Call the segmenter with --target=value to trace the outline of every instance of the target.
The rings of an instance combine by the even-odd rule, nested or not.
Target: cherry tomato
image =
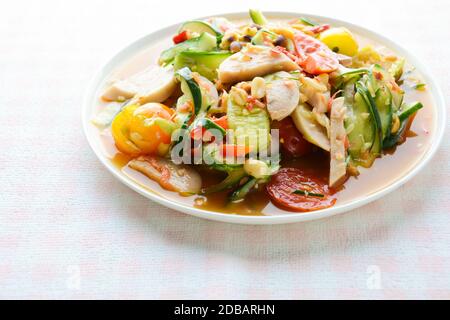
[[[279,121],[274,121],[272,125],[274,129],[279,129],[279,134],[281,145],[282,150],[289,155],[295,157],[300,157],[312,152],[313,148],[312,144],[305,140],[302,135],[295,126],[293,120],[289,117]]]
[[[333,191],[328,186],[326,182],[298,168],[281,168],[279,172],[272,177],[270,182],[267,184],[266,189],[272,201],[277,205],[287,210],[299,212],[305,212],[318,210],[330,207],[335,204],[336,199],[333,195]]]
[[[112,133],[116,146],[121,152],[132,155],[147,154],[151,155],[155,154],[164,155],[168,150],[171,140],[171,134],[176,126],[170,119],[174,111],[163,104],[155,103],[149,103],[141,106],[135,105],[130,105],[124,108],[115,118],[112,124]]]
[[[174,44],[177,44],[185,41],[188,40],[188,35],[187,31],[184,31],[174,36],[172,40],[173,40]]]
[[[338,68],[339,62],[334,53],[324,44],[315,38],[300,32],[296,32],[294,38],[296,50],[299,57],[298,62],[301,67],[308,73],[315,75],[333,72]]]

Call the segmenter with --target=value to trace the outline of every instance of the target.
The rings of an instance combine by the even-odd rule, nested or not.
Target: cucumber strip
[[[392,96],[390,90],[386,86],[382,86],[377,92],[374,101],[380,117],[381,124],[382,140],[389,136],[392,124],[392,117],[393,113],[392,108]]]
[[[381,121],[379,113],[374,100],[371,95],[367,87],[365,87],[361,82],[356,83],[356,89],[363,97],[366,103],[369,107],[370,112],[372,117],[375,128],[375,135],[373,143],[370,152],[377,155],[380,154],[382,146],[382,137],[383,137],[381,129]]]
[[[363,154],[372,147],[376,133],[376,129],[373,122],[371,120],[370,107],[365,102],[364,98],[360,92],[356,92],[354,96],[354,102],[351,107],[351,113],[349,113],[347,119],[345,120],[345,124],[349,141],[349,147],[348,151],[352,159],[358,164],[363,157]]]
[[[249,9],[249,14],[251,18],[254,23],[259,25],[262,26],[268,23],[267,19],[264,16],[261,11],[253,9]]]
[[[159,61],[160,64],[167,64],[172,63],[175,58],[179,53],[187,50],[210,51],[217,47],[217,39],[212,35],[206,32],[204,32],[198,37],[191,39],[187,40],[172,47],[163,51],[160,56]]]
[[[404,133],[404,132],[406,129],[408,121],[403,121],[401,124],[399,129],[397,133],[393,135],[387,137],[383,142],[383,149],[386,149],[394,147],[398,142]]]
[[[423,104],[420,102],[416,102],[408,105],[406,105],[404,104],[402,109],[399,115],[398,114],[400,121],[404,121],[416,112],[422,108],[423,108]]]
[[[200,34],[204,32],[208,33],[214,36],[218,36],[222,33],[213,26],[207,22],[206,21],[196,20],[191,20],[193,21],[188,21],[182,24],[182,25],[178,31],[178,33],[180,33],[184,31],[194,32]]]
[[[222,62],[227,58],[233,54],[227,51],[217,52],[193,51],[183,51],[178,54],[175,58],[174,63],[174,69],[178,70],[184,67],[189,67],[193,72],[197,72],[201,75],[205,77],[209,80],[213,81],[217,79],[217,70]]]
[[[225,135],[226,134],[226,130],[212,121],[211,119],[205,118],[200,118],[194,122],[193,127],[194,128],[201,126],[207,130],[214,129],[220,131],[222,135]]]
[[[202,105],[202,95],[201,90],[199,86],[193,78],[192,73],[189,68],[186,67],[176,71],[176,74],[180,79],[182,83],[182,89],[183,93],[190,95],[191,100],[194,104],[194,112],[196,116],[201,109]]]
[[[352,80],[356,78],[357,80],[363,75],[369,72],[370,71],[366,68],[361,68],[357,69],[346,69],[349,71],[346,71],[341,74],[336,78],[334,86],[338,89]]]
[[[389,73],[394,77],[395,81],[399,81],[403,74],[403,69],[405,65],[405,58],[399,58],[398,60],[393,63],[389,69]]]
[[[251,40],[251,43],[255,45],[265,45],[264,38],[264,34],[266,34],[271,38],[272,42],[276,40],[277,34],[265,29],[260,29]]]
[[[390,73],[386,71],[379,65],[375,64],[371,69],[369,76],[369,80],[367,84],[372,95],[374,98],[377,91],[381,86],[386,85],[391,92],[392,98],[392,108],[393,112],[397,111],[401,106],[403,101],[404,95],[403,91],[396,86],[394,87],[395,83],[395,79]]]
[[[257,179],[253,177],[251,177],[248,181],[232,193],[229,199],[232,202],[236,202],[241,200],[245,198],[246,196],[257,183]]]
[[[188,114],[184,114],[180,115],[181,120],[178,121],[181,123],[180,131],[181,130],[187,130],[189,126],[189,122],[190,122],[193,115],[192,113],[186,113]],[[190,136],[188,135],[186,131],[185,132],[185,134],[180,136],[178,140],[174,142],[171,148],[173,148],[183,141],[185,139],[190,139]],[[183,155],[183,151],[181,148],[179,155],[181,158]]]
[[[228,176],[221,182],[220,183],[210,187],[203,190],[202,191],[203,194],[209,194],[218,192],[226,190],[231,188],[237,185],[243,178],[247,176],[243,168],[238,168],[240,169],[233,170],[229,172],[228,171]]]
[[[398,58],[391,66],[388,72],[394,77],[395,81],[398,81],[401,77],[403,75],[403,71],[405,63],[405,59],[403,58]]]

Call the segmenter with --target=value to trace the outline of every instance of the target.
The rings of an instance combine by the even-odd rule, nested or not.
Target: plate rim
[[[109,57],[104,64],[100,66],[88,84],[84,94],[81,112],[82,125],[84,134],[93,152],[104,166],[120,181],[143,196],[164,206],[186,214],[210,220],[232,223],[260,225],[294,223],[316,220],[344,213],[377,200],[400,187],[420,172],[429,162],[438,150],[444,136],[447,113],[443,92],[435,79],[424,64],[413,54],[387,37],[362,26],[338,19],[314,14],[294,12],[276,11],[265,11],[266,16],[295,17],[302,16],[308,18],[340,25],[356,31],[360,34],[375,37],[377,41],[405,57],[424,77],[434,102],[434,138],[426,153],[410,171],[384,188],[370,194],[364,198],[355,200],[341,206],[329,208],[317,211],[302,213],[292,213],[288,212],[284,215],[249,216],[211,211],[188,206],[180,203],[174,202],[147,189],[120,172],[95,145],[94,139],[89,132],[88,126],[91,118],[90,109],[99,85],[105,77],[111,73],[120,61],[125,61],[125,56],[136,53],[155,39],[160,34],[177,28],[180,23],[173,24],[153,31],[127,44]],[[241,18],[248,17],[248,13],[243,11],[218,14],[197,18],[202,19],[217,16],[232,18]]]

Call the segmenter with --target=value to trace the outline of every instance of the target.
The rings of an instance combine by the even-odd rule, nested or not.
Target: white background
[[[195,1],[2,1],[0,5],[0,200],[0,298],[444,298],[450,298],[450,186],[450,145],[448,133],[441,149],[426,170],[398,191],[372,204],[339,217],[310,223],[280,226],[238,226],[199,220],[162,207],[138,195],[116,181],[98,162],[82,134],[80,112],[82,97],[88,81],[108,57],[135,39],[161,27],[196,17],[257,7],[263,10],[293,11],[320,14],[359,24],[396,40],[428,65],[447,97],[450,87],[450,22],[450,2],[442,0],[416,1]]]

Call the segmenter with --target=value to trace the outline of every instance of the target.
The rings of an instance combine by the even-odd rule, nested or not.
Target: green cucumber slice
[[[191,127],[195,128],[199,126],[201,126],[207,130],[214,129],[220,131],[221,134],[224,135],[226,134],[226,130],[212,121],[211,119],[207,118],[199,118],[195,120],[193,126]]]
[[[251,43],[255,45],[265,45],[264,38],[264,36],[265,34],[269,36],[270,39],[271,37],[272,42],[276,40],[277,34],[265,29],[260,29],[251,40]]]
[[[172,47],[163,51],[160,56],[159,61],[160,64],[167,64],[172,63],[176,56],[181,52],[188,50],[207,51],[211,51],[217,47],[217,41],[216,37],[206,32],[204,32],[198,37],[187,40]]]
[[[270,141],[270,124],[269,115],[266,109],[258,108],[253,108],[252,110],[248,110],[245,106],[238,105],[232,101],[231,96],[228,100],[227,112],[229,129],[233,130],[234,138],[236,144],[240,144],[245,143],[245,145],[250,147],[250,152],[255,152],[268,149]]]
[[[245,198],[246,196],[257,183],[258,182],[256,178],[250,176],[249,180],[236,190],[235,190],[228,199],[232,202],[236,202],[241,200]]]
[[[363,155],[367,153],[372,148],[376,135],[376,128],[371,118],[370,108],[367,104],[363,96],[360,92],[356,92],[354,96],[354,102],[352,106],[352,110],[351,117],[347,117],[345,121],[349,143],[349,147],[348,151],[352,159],[358,164],[363,163]]]
[[[365,102],[369,107],[370,112],[372,121],[375,128],[375,134],[372,146],[370,150],[370,153],[376,156],[380,154],[382,146],[382,133],[381,128],[382,128],[380,115],[379,115],[377,107],[374,100],[371,95],[368,88],[364,86],[362,82],[358,82],[356,85],[356,91],[362,95]]]
[[[381,125],[382,139],[384,140],[390,133],[392,122],[392,114],[393,116],[392,107],[392,96],[390,90],[385,86],[383,86],[378,89],[374,101],[379,114]]]
[[[189,67],[193,72],[197,72],[201,75],[212,81],[217,79],[217,70],[222,62],[227,58],[233,54],[227,51],[219,52],[190,51],[184,51],[179,53],[176,57],[174,61],[174,69],[176,70],[180,69],[184,67]]]
[[[206,21],[196,20],[191,20],[193,21],[188,21],[182,24],[182,25],[178,31],[178,33],[180,33],[184,31],[189,31],[189,32],[201,34],[205,32],[211,35],[216,37],[222,34],[221,33],[221,32],[213,26],[207,22]]]
[[[387,137],[383,142],[383,149],[386,149],[391,148],[398,144],[398,142],[403,135],[406,129],[408,121],[403,121],[401,124],[399,129],[397,133],[394,134]]]
[[[403,58],[399,58],[392,64],[388,71],[394,78],[397,82],[400,79],[403,74],[403,71],[405,63],[405,59]]]
[[[238,169],[232,170],[228,172],[228,176],[222,181],[220,183],[205,189],[201,192],[204,194],[209,194],[218,192],[232,188],[236,186],[243,178],[247,176],[247,175],[242,167],[239,167]]]
[[[193,78],[191,70],[186,67],[179,70],[177,70],[175,74],[181,82],[181,89],[183,93],[187,96],[189,100],[193,102],[194,106],[194,112],[196,116],[199,113],[202,107],[202,93],[200,88]]]
[[[403,104],[402,109],[399,115],[398,114],[400,121],[404,121],[416,112],[422,108],[423,108],[423,104],[420,102],[416,102],[409,104],[410,105]]]
[[[262,26],[268,23],[267,19],[264,16],[261,11],[254,9],[250,9],[249,12],[249,14],[251,18],[254,23],[259,25]]]

